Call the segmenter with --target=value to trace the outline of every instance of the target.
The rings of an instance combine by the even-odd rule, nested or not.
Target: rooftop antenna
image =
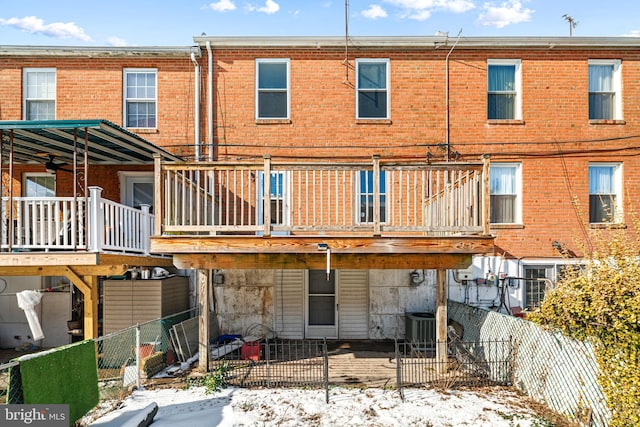
[[[349,1],[345,0],[345,57],[344,61],[345,69],[345,79],[343,84],[349,84],[349,67],[348,50],[349,28],[348,30],[349,24]]]
[[[574,20],[575,19],[571,16],[567,14],[565,14],[562,16],[569,24],[569,34],[571,38],[573,34],[573,29],[577,26],[578,22]]]

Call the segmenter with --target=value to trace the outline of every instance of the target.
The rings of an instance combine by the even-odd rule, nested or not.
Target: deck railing
[[[210,234],[294,234],[310,233],[361,234],[418,233],[437,236],[489,234],[489,158],[480,163],[386,162],[375,156],[370,163],[322,163],[276,162],[267,157],[261,162],[166,163],[156,160],[156,205],[159,209],[155,234],[178,234],[187,235]]]
[[[98,187],[90,187],[88,197],[3,197],[0,212],[0,250],[5,251],[44,251],[57,250],[88,251],[93,252],[108,251],[130,253],[149,253],[150,239],[154,219],[147,206],[142,206],[141,211],[100,197],[102,189]]]

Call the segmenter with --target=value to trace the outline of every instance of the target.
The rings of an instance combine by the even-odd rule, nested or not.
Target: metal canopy
[[[58,161],[70,163],[73,159],[74,154],[85,156],[85,138],[88,143],[87,153],[88,157],[88,163],[106,165],[131,164],[152,164],[154,154],[158,154],[166,160],[173,161],[180,161],[180,157],[174,155],[139,136],[107,120],[96,119],[94,120],[57,120],[35,121],[0,121],[0,131],[2,135],[2,144],[3,150],[9,150],[10,140],[13,135],[13,155],[15,163],[42,163],[52,156]]]

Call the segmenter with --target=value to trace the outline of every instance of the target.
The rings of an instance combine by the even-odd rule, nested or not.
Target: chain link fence
[[[23,403],[22,389],[20,386],[21,383],[19,367],[19,362],[9,362],[4,364],[0,364],[0,403],[5,404],[18,404]]]
[[[142,379],[151,377],[169,365],[173,364],[176,360],[169,332],[174,325],[195,316],[195,310],[188,310],[170,316],[140,324],[129,328],[94,339],[96,344],[97,356],[98,379],[100,388],[101,399],[118,399],[125,395],[128,389],[134,386],[139,386]]]
[[[531,397],[545,404],[555,411],[594,427],[607,427],[610,416],[605,394],[598,382],[599,369],[593,348],[590,343],[573,340],[560,334],[543,329],[533,323],[518,318],[449,301],[448,314],[450,320],[460,325],[464,331],[462,336],[465,341],[511,340],[513,344],[513,385]]]

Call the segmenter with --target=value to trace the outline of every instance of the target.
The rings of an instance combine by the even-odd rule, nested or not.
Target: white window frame
[[[53,118],[49,118],[48,120],[56,120],[57,98],[57,72],[56,68],[49,67],[47,68],[23,68],[23,116],[24,120],[33,120],[28,115],[28,105],[29,101],[53,101],[53,109],[54,113]],[[53,92],[52,97],[39,98],[35,97],[29,97],[28,88],[29,90],[28,80],[28,76],[33,73],[53,73],[54,80],[53,85]]]
[[[157,129],[158,125],[158,72],[157,68],[125,68],[123,71],[123,124],[125,128],[140,129]],[[128,82],[127,77],[130,74],[139,74],[137,73],[151,74],[155,74],[155,86],[154,91],[155,97],[151,98],[128,98],[127,95]],[[155,106],[155,126],[128,126],[128,102],[153,103]]]
[[[616,197],[615,210],[615,214],[612,221],[589,222],[592,224],[614,224],[622,222],[623,214],[623,194],[622,187],[623,183],[622,176],[622,163],[616,162],[590,162],[589,164],[588,173],[590,174],[591,167],[613,167],[613,173],[614,193]],[[589,203],[590,205],[591,194],[591,184],[590,177],[588,177],[589,195]],[[591,210],[589,205],[588,216],[589,214],[589,221],[591,217]]]
[[[622,88],[621,65],[621,60],[617,59],[588,59],[588,65],[613,65],[613,76],[612,80],[613,84],[613,89],[615,98],[614,103],[614,117],[607,119],[590,119],[593,120],[623,120],[622,107]],[[591,114],[589,111],[589,118]]]
[[[272,226],[276,228],[279,227],[289,227],[291,224],[291,173],[288,171],[271,171],[271,175],[279,175],[283,177],[282,190],[282,195],[274,197],[272,193],[270,196],[270,200],[282,200],[282,222],[273,222],[277,217],[277,213],[272,210],[271,214]],[[258,171],[258,184],[257,188],[258,194],[258,210],[258,225],[264,225],[264,200],[265,196],[264,191],[264,183],[265,176],[264,171]],[[286,234],[289,232],[285,230],[286,231],[272,232],[272,235],[281,234]],[[271,190],[273,193],[273,186],[271,186]]]
[[[367,197],[370,196],[372,199],[371,209],[373,209],[373,186],[370,188],[366,188],[366,192],[361,192],[362,180],[361,176],[363,172],[368,176],[374,172],[370,170],[362,170],[357,172],[356,179],[356,189],[355,193],[356,197],[355,201],[356,211],[356,224],[365,224],[369,225],[374,223],[373,216],[367,221],[366,215],[363,219],[361,208],[361,199],[363,195]],[[380,186],[380,205],[385,208],[380,213],[381,216],[380,221],[381,224],[387,224],[389,216],[388,181],[388,172],[380,170],[381,179]],[[369,208],[369,204],[367,203],[366,212]],[[383,198],[384,200],[384,207],[383,204]]]
[[[41,177],[46,178],[50,178],[54,180],[53,196],[43,196],[46,197],[55,197],[56,193],[56,185],[57,183],[55,174],[46,173],[42,172],[30,172],[28,173],[24,173],[22,179],[22,193],[23,197],[41,197],[39,196],[27,195],[27,181],[31,178],[36,178]]]
[[[515,66],[515,71],[514,75],[515,83],[514,81],[515,88],[514,115],[513,119],[505,119],[508,120],[522,120],[522,87],[521,64],[521,59],[487,59],[487,97],[489,93],[489,67],[494,66]],[[488,120],[505,120],[498,118],[491,118]],[[488,107],[488,102],[487,105],[487,118],[489,114]]]
[[[522,164],[517,162],[502,163],[498,162],[492,162],[490,167],[504,167],[515,168],[515,206],[514,210],[515,214],[514,222],[495,222],[497,223],[492,222],[491,225],[508,224],[522,224]],[[494,194],[492,193],[490,196]]]
[[[390,59],[386,58],[361,58],[356,59],[355,86],[355,110],[356,120],[390,120],[391,103],[390,80]],[[386,112],[385,117],[362,117],[360,113],[359,97],[360,91],[371,91],[375,92],[382,91],[386,92]],[[360,65],[365,63],[378,63],[385,64],[386,68],[385,73],[385,88],[377,88],[373,89],[369,88],[365,88],[361,89],[359,86],[360,81],[359,77]]]
[[[255,60],[255,120],[290,120],[290,58],[259,58]],[[261,92],[286,92],[286,115],[283,117],[262,117],[260,114],[260,107],[259,100]],[[259,74],[259,68],[261,64],[286,64],[286,88],[269,88],[261,89],[260,87]]]

